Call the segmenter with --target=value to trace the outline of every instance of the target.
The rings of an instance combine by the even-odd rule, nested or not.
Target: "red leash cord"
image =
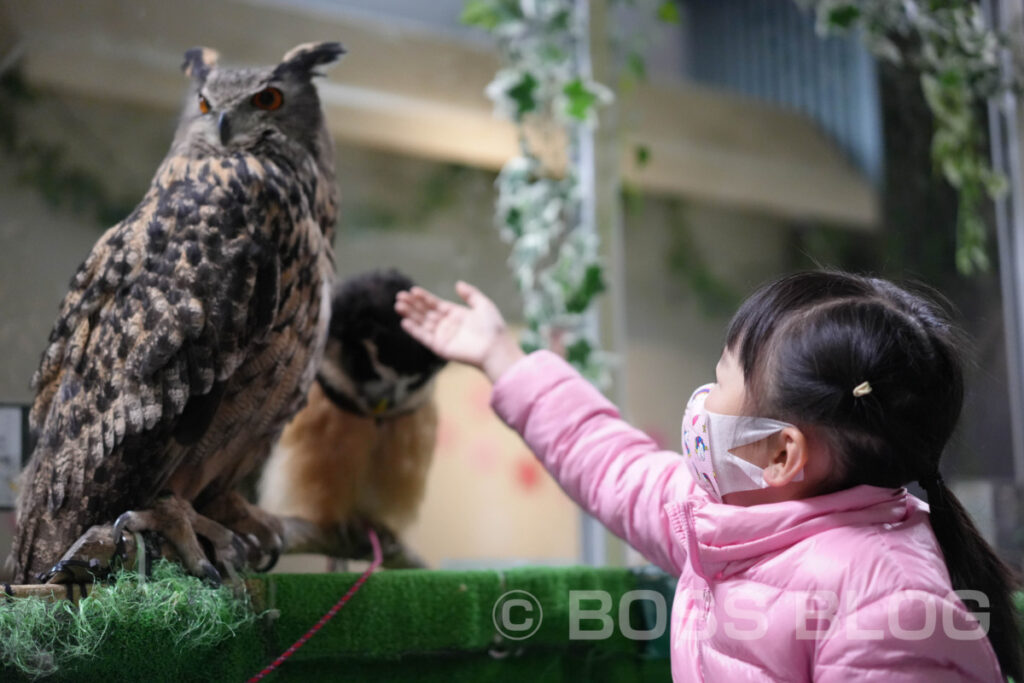
[[[382,562],[382,552],[379,540],[374,530],[370,527],[368,534],[372,545],[374,558],[370,565],[335,605],[331,607],[323,617],[275,660],[252,678],[248,679],[247,683],[253,683],[260,680],[280,666],[297,651],[317,632],[328,623],[356,592],[361,588],[372,572],[376,570]]]

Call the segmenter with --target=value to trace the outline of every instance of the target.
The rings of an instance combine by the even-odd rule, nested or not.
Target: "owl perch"
[[[368,524],[392,540],[414,520],[423,497],[436,437],[437,413],[433,402],[434,378],[445,362],[412,338],[401,327],[394,305],[397,292],[410,289],[414,282],[396,271],[366,273],[339,285],[332,298],[332,314],[324,358],[306,406],[286,428],[263,473],[260,485],[260,506],[287,519],[284,543],[289,552],[310,552],[345,558],[360,541],[368,552],[363,529]],[[385,567],[422,566],[422,562],[396,541],[385,550]]]
[[[14,582],[81,580],[93,557],[87,547],[64,554],[88,529],[107,526],[111,544],[131,533],[158,532],[191,573],[219,582],[220,569],[245,567],[280,552],[281,522],[246,502],[235,490],[239,481],[262,466],[283,426],[300,408],[319,367],[328,323],[328,294],[333,281],[332,239],[337,204],[331,143],[312,78],[344,53],[338,42],[298,45],[273,67],[234,69],[219,66],[215,51],[201,47],[187,51],[183,68],[192,83],[171,148],[137,209],[101,237],[73,278],[33,383],[36,395],[30,418],[38,444],[21,479],[16,531],[10,563]]]

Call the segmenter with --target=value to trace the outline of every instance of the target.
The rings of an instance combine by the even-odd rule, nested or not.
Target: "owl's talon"
[[[231,541],[235,554],[244,564],[245,559],[248,555],[248,549],[246,544],[241,537],[236,534],[232,533],[231,537]],[[244,567],[238,566],[239,570]]]
[[[214,567],[208,560],[196,536],[197,531],[206,535],[203,522],[210,522],[197,515],[188,502],[176,495],[169,494],[158,496],[150,509],[128,511],[120,515],[114,523],[115,539],[125,531],[141,533],[147,531],[156,532],[169,543],[177,554],[181,562],[190,573],[201,578],[214,579],[209,570]],[[220,574],[214,569],[216,585],[220,585]],[[221,532],[227,531],[218,526]],[[211,539],[217,546],[216,539]]]
[[[60,561],[49,570],[39,576],[41,583],[70,584],[92,582],[99,578],[99,562],[94,559],[88,561],[76,559],[67,559]]]
[[[222,579],[221,575],[213,565],[213,564],[206,560],[202,560],[199,564],[200,570],[202,574],[202,578],[213,588],[219,588],[222,584]]]
[[[229,492],[215,499],[201,509],[200,514],[224,526],[242,536],[249,541],[247,559],[249,566],[260,572],[266,571],[275,565],[283,547],[282,524],[278,518],[246,501],[238,492]]]
[[[265,573],[270,571],[277,563],[280,557],[280,551],[276,548],[271,548],[269,551],[269,558],[267,562],[259,567],[255,567],[254,570],[259,573]]]
[[[123,557],[125,545],[123,531],[133,518],[134,513],[131,511],[126,511],[117,517],[112,528],[112,535],[116,556]]]

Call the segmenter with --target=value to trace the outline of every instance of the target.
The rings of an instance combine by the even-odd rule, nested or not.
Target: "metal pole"
[[[988,108],[993,167],[1009,180],[1009,192],[995,203],[995,211],[1006,343],[1013,460],[1016,484],[1024,486],[1024,167],[1024,149],[1020,132],[1024,121],[1015,96],[1009,93],[989,102]],[[1024,40],[1024,10],[1018,0],[984,0],[984,7],[990,26]],[[1001,58],[1004,71],[1014,68],[1011,56],[1005,53]]]
[[[572,152],[578,173],[581,200],[579,230],[596,231],[596,208],[595,204],[596,182],[595,145],[593,132],[576,123],[575,128]],[[606,561],[607,546],[605,529],[599,521],[585,512],[580,512],[581,532],[581,549],[582,559],[585,564],[596,566],[604,565]],[[581,77],[586,78],[591,74],[590,51],[590,29],[589,0],[575,0],[575,10],[578,23],[573,29],[578,31],[577,44],[577,71]],[[599,323],[596,311],[592,309],[589,314],[588,326],[596,327]]]
[[[618,149],[613,107],[601,111],[601,125],[596,131],[583,125],[576,126],[573,143],[581,196],[581,229],[597,233],[600,240],[600,252],[604,263],[608,290],[599,300],[597,310],[590,311],[587,323],[593,332],[599,332],[603,349],[620,353],[620,361],[613,370],[609,398],[620,407],[624,404],[623,364],[621,360],[625,337],[621,219]],[[611,71],[607,33],[606,6],[604,0],[574,0],[578,20],[577,65],[579,75],[586,80],[597,74],[597,80],[607,82]],[[591,565],[624,564],[625,548],[622,542],[612,536],[599,521],[581,512],[582,561]]]

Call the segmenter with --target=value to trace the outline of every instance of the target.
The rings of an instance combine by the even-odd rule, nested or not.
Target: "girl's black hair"
[[[834,475],[821,493],[863,484],[896,488],[917,480],[927,493],[931,523],[955,589],[981,591],[990,599],[990,639],[1004,674],[1023,681],[1021,639],[1012,593],[1020,586],[1017,577],[979,533],[959,501],[943,482],[939,469],[940,458],[959,418],[964,397],[963,336],[950,320],[947,302],[933,292],[918,294],[881,279],[836,272],[815,271],[786,276],[761,288],[740,307],[728,329],[725,347],[737,355],[753,405],[747,407],[754,414],[790,422],[813,430],[827,445],[835,461]],[[852,391],[866,381],[871,390],[856,397]]]

